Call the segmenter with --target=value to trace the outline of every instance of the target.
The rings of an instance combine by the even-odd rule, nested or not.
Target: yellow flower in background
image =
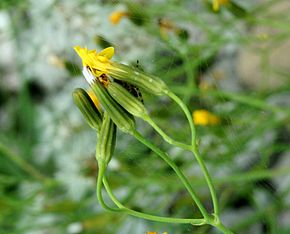
[[[193,120],[195,125],[200,125],[204,126],[209,125],[216,125],[220,123],[220,118],[217,116],[213,114],[206,110],[195,110],[193,113]]]
[[[114,25],[118,24],[123,17],[128,16],[128,13],[124,11],[116,11],[112,13],[109,17],[110,22]]]
[[[212,7],[213,11],[217,12],[218,10],[219,12],[220,6],[229,4],[230,0],[213,0],[212,3]]]
[[[88,50],[87,48],[83,48],[79,46],[74,46],[75,50],[82,60],[83,65],[84,67],[88,67],[94,76],[99,77],[104,74],[108,74],[108,69],[112,67],[110,59],[113,57],[114,53],[114,48],[112,47],[108,47],[98,53],[97,52],[96,50]]]

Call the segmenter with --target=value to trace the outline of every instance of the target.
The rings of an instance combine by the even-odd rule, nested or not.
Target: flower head
[[[87,48],[83,48],[79,46],[75,46],[74,48],[75,50],[82,60],[83,66],[89,68],[93,75],[97,77],[99,77],[104,74],[107,74],[112,62],[109,60],[113,57],[114,53],[114,48],[112,47],[108,47],[98,53],[97,52],[96,50],[88,50]]]
[[[109,17],[110,22],[114,25],[118,24],[123,17],[128,16],[128,13],[124,11],[116,11],[112,13]]]
[[[195,110],[193,113],[193,118],[194,124],[199,125],[204,125],[202,126],[211,125],[216,125],[220,123],[220,118],[217,116],[213,114],[206,110]]]
[[[109,83],[114,80],[120,80],[129,84],[133,85],[137,87],[145,90],[156,95],[162,95],[168,91],[166,84],[162,80],[157,77],[151,76],[129,66],[115,62],[110,61],[110,60],[114,54],[114,47],[109,47],[105,49],[98,53],[94,50],[89,50],[86,48],[82,48],[79,46],[75,46],[74,48],[82,60],[83,66],[83,74],[85,78],[91,86],[97,79],[105,87],[107,88]]]

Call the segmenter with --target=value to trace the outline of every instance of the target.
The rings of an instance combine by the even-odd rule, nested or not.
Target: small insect
[[[144,104],[144,101],[141,93],[139,89],[135,86],[124,81],[119,80],[115,79],[114,80],[115,82],[121,85],[140,101]],[[102,83],[105,88],[107,88],[108,85],[111,81],[109,77],[105,74],[103,74],[97,78]],[[137,59],[137,66],[139,65],[139,61]],[[87,68],[90,70],[91,70],[88,66]]]
[[[102,75],[98,77],[98,80],[106,87],[107,87],[110,81],[108,76],[106,74],[102,74]]]
[[[143,99],[142,94],[139,89],[139,88],[135,86],[124,81],[123,81],[117,80],[119,81],[115,81],[124,87],[126,89],[134,96],[140,101],[144,104],[144,100]],[[136,68],[139,68],[139,60],[137,60],[136,63]]]
[[[143,99],[142,94],[139,89],[139,88],[135,86],[124,81],[119,80],[115,80],[115,82],[121,85],[127,90],[140,101],[144,104],[144,100]]]
[[[104,87],[107,87],[110,81],[109,77],[105,74],[103,74],[97,77],[97,78],[100,82],[101,83],[102,83]],[[92,69],[88,66],[86,68],[93,73]]]

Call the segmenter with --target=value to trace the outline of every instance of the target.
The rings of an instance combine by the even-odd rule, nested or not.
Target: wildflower
[[[144,73],[129,66],[110,61],[110,60],[114,54],[114,47],[109,47],[105,49],[98,53],[94,50],[89,50],[86,48],[82,48],[79,46],[75,46],[74,48],[82,60],[84,69],[83,73],[88,83],[92,85],[97,78],[106,88],[111,79],[109,78],[120,80],[136,86],[156,95],[161,95],[167,93],[168,89],[165,83],[160,79],[158,77],[150,76]]]
[[[230,0],[213,0],[212,5],[212,7],[213,11],[218,12],[220,8],[220,6],[229,4]]]
[[[99,77],[104,74],[108,74],[108,69],[112,67],[112,62],[109,60],[113,57],[114,53],[114,48],[112,47],[108,47],[98,53],[97,52],[96,50],[89,50],[86,48],[82,48],[79,46],[75,46],[74,48],[82,60],[83,66],[84,67],[88,67],[93,74],[94,76]],[[93,82],[91,81],[93,80],[88,80],[89,83]]]
[[[129,14],[127,12],[123,11],[116,11],[112,13],[109,17],[110,22],[114,25],[118,24],[122,18],[128,16]]]
[[[211,125],[216,125],[220,123],[220,118],[217,116],[213,114],[206,110],[195,110],[193,113],[193,118],[194,124],[199,125],[204,125],[202,126]]]
[[[97,79],[91,86],[92,89],[98,98],[98,99],[102,105],[103,108],[108,112],[109,116],[118,127],[118,128],[124,132],[128,133],[132,133],[135,129],[135,122],[133,116],[123,109],[109,94],[105,88],[99,80]],[[93,74],[85,67],[84,66],[83,73],[87,80],[93,80],[94,78]]]

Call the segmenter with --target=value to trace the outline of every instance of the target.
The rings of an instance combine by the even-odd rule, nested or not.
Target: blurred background
[[[1,0],[0,13],[0,234],[44,234],[48,233],[89,234],[141,234],[149,232],[176,234],[199,233],[219,233],[211,227],[157,223],[105,211],[99,206],[95,193],[96,177],[98,168],[94,156],[97,135],[87,124],[72,100],[72,92],[76,87],[89,88],[81,74],[81,60],[73,50],[74,45],[100,50],[108,46],[115,46],[115,54],[113,60],[133,66],[162,78],[175,93],[182,98],[192,113],[196,124],[201,153],[213,178],[221,207],[221,217],[224,223],[236,233],[269,233],[290,234],[290,149],[289,145],[290,117],[290,2],[286,0],[257,0],[253,1],[231,0],[208,1],[204,0],[139,0],[135,1],[83,0]],[[119,132],[117,138],[117,149],[106,173],[116,196],[130,208],[158,215],[189,218],[200,217],[198,210],[171,169],[153,153],[128,135]],[[169,153],[189,179],[208,210],[212,209],[209,193],[205,181],[192,154],[166,144],[145,122],[137,121],[140,131]],[[190,133],[185,117],[177,106],[165,97],[154,97],[143,92],[144,103],[155,121],[174,138],[186,142]]]

